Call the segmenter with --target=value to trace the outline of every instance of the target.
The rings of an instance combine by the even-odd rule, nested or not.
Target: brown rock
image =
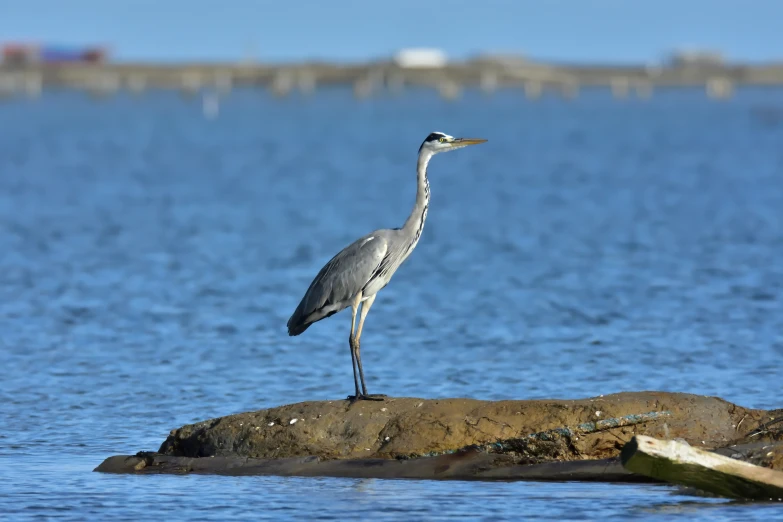
[[[93,471],[106,473],[139,474],[183,474],[187,473],[229,475],[237,476],[254,475],[368,478],[396,478],[454,480],[527,480],[633,482],[656,482],[646,477],[636,475],[624,469],[618,458],[545,463],[536,465],[517,465],[509,455],[495,455],[473,450],[467,450],[452,454],[407,460],[383,459],[344,459],[322,460],[317,457],[309,457],[270,459],[259,459],[239,457],[218,457],[198,458],[169,456],[156,453],[140,453],[135,456],[120,456],[107,458]],[[139,467],[138,461],[144,462],[144,466]]]
[[[744,408],[715,397],[663,392],[627,392],[586,399],[572,400],[485,401],[469,399],[443,399],[389,398],[382,402],[362,401],[352,404],[347,401],[305,402],[223,417],[185,426],[172,432],[159,450],[159,454],[181,457],[247,457],[265,459],[316,456],[322,459],[414,458],[421,456],[447,454],[472,445],[490,445],[503,441],[499,452],[514,454],[523,463],[616,457],[624,444],[636,433],[661,438],[682,438],[692,445],[708,449],[729,445],[758,424],[768,412]],[[741,420],[744,424],[741,432],[736,429]]]

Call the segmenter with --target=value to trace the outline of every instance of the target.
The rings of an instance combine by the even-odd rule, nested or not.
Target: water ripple
[[[452,519],[460,515],[506,520],[527,513],[568,520],[582,517],[585,496],[592,501],[592,515],[606,517],[696,515],[727,518],[741,508],[717,501],[689,504],[656,488],[518,484],[486,485],[303,479],[192,477],[106,477],[88,473],[106,455],[156,449],[171,428],[206,418],[293,401],[341,398],[352,389],[347,339],[350,316],[340,313],[296,338],[286,336],[285,322],[320,266],[349,241],[378,227],[400,226],[414,201],[416,147],[429,130],[486,137],[489,144],[434,159],[430,169],[433,205],[420,247],[376,300],[363,337],[363,356],[370,390],[398,395],[498,398],[581,397],[631,389],[659,389],[717,395],[747,406],[775,407],[783,389],[778,369],[783,350],[783,199],[780,92],[743,92],[726,103],[715,104],[688,93],[663,93],[648,101],[615,102],[592,93],[571,102],[549,99],[530,104],[511,92],[488,98],[471,95],[453,106],[422,93],[359,105],[344,92],[325,92],[308,101],[276,101],[240,90],[226,100],[218,120],[202,120],[196,103],[165,92],[93,102],[74,93],[49,93],[37,102],[17,101],[0,105],[5,132],[0,138],[0,383],[0,478],[0,503],[13,518],[37,517],[139,519],[153,509],[164,516],[197,519],[259,518],[376,519]],[[762,507],[742,512],[742,518],[765,518],[769,511]]]

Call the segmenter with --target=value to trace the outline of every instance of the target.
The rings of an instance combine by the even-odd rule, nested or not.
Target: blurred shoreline
[[[694,61],[653,65],[550,64],[509,57],[484,57],[467,61],[408,65],[389,60],[350,65],[324,62],[305,62],[285,64],[232,63],[39,63],[18,65],[0,64],[0,95],[23,93],[34,96],[47,88],[76,88],[98,93],[107,93],[123,90],[139,92],[149,89],[175,89],[194,93],[204,89],[226,92],[237,86],[251,86],[269,89],[276,95],[286,95],[294,91],[308,93],[324,86],[350,86],[357,97],[369,97],[381,91],[400,91],[408,86],[436,88],[444,98],[457,98],[463,88],[477,88],[488,93],[500,88],[521,88],[530,99],[553,89],[566,97],[575,96],[582,87],[608,87],[615,97],[648,97],[658,88],[703,87],[710,98],[730,97],[735,88],[747,86],[783,86],[783,64],[753,64]]]

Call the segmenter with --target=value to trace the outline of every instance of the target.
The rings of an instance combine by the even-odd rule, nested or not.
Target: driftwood
[[[637,435],[622,449],[621,458],[624,467],[631,472],[667,482],[694,488],[720,496],[738,499],[767,500],[783,501],[783,473],[711,452],[692,447],[686,443],[670,440],[660,440],[647,436]]]

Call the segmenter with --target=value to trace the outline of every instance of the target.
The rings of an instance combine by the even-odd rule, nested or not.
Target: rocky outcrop
[[[96,471],[181,472],[223,472],[263,474],[310,474],[336,476],[399,476],[434,477],[439,469],[441,477],[508,478],[543,474],[586,478],[590,476],[628,476],[616,460],[624,444],[637,434],[666,439],[680,439],[703,449],[725,448],[742,440],[750,431],[773,418],[776,412],[744,408],[715,397],[663,392],[628,392],[577,400],[484,401],[469,399],[443,399],[389,398],[384,401],[334,401],[304,402],[218,418],[174,429],[157,452],[109,458]],[[601,460],[602,472],[593,464],[583,462]]]
[[[570,437],[567,446],[541,458],[563,460],[616,456],[622,446],[635,433],[661,438],[683,438],[691,444],[707,447],[718,447],[738,438],[737,425],[744,417],[746,425],[762,418],[765,412],[740,407],[718,398],[684,394],[657,392],[618,393],[617,394],[578,400],[487,401],[467,399],[430,400],[410,398],[390,398],[383,402],[363,401],[351,404],[347,401],[305,402],[223,417],[185,426],[173,431],[158,451],[162,454],[187,457],[236,456],[260,458],[277,458],[315,456],[327,459],[356,458],[404,458],[441,454],[469,446],[522,439],[537,433],[566,428],[578,431],[579,425],[626,417],[646,415],[635,422],[613,429],[597,430]]]

